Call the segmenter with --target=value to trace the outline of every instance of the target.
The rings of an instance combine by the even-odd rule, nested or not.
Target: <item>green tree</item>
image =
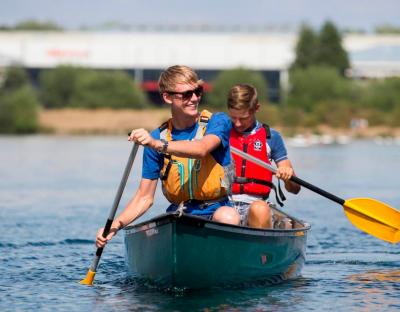
[[[30,83],[29,82],[28,76],[25,70],[21,67],[11,67],[7,69],[5,76],[6,77],[2,86],[2,90],[6,92],[11,91],[13,91],[26,85]]]
[[[99,107],[122,108],[140,108],[145,106],[148,102],[147,96],[131,78],[128,74],[122,71],[97,71],[89,69],[66,66],[60,66],[53,70],[49,70],[42,73],[40,77],[41,93],[41,99],[45,107],[52,108],[75,107],[97,108]]]
[[[41,31],[62,31],[62,28],[58,25],[50,21],[43,22],[31,19],[19,23],[15,25],[14,29],[17,30]]]
[[[299,108],[307,112],[311,112],[316,108],[316,103],[330,100],[345,99],[352,97],[352,89],[351,82],[340,76],[338,72],[332,67],[321,67],[313,66],[306,69],[300,69],[292,71],[290,77],[290,89],[287,100],[288,106]]]
[[[81,74],[77,80],[75,91],[71,97],[69,106],[92,108],[108,107],[113,108],[144,108],[148,102],[147,96],[131,78],[127,73],[120,71],[111,72],[102,71],[86,70]]]
[[[350,66],[347,53],[342,45],[342,39],[341,35],[333,23],[328,21],[322,27],[319,33],[315,33],[309,26],[303,25],[299,33],[299,38],[296,45],[295,52],[296,56],[291,68],[292,70],[300,68],[304,69],[311,66],[321,65],[322,66],[329,66],[337,69],[340,74],[344,75],[345,71]]]
[[[316,104],[314,112],[310,115],[316,120],[318,124],[324,124],[335,128],[342,127],[348,127],[353,116],[354,112],[352,109],[352,105],[344,100],[325,100]]]
[[[296,128],[303,125],[305,121],[306,117],[305,111],[297,107],[291,106],[287,106],[282,108],[281,115],[282,126],[290,128]]]
[[[213,89],[207,96],[206,100],[207,104],[213,107],[220,108],[226,108],[227,95],[230,88],[234,85],[240,83],[245,83],[253,85],[257,89],[259,101],[264,103],[267,99],[267,83],[264,77],[258,72],[243,68],[230,69],[232,70],[221,71],[213,82]]]
[[[59,66],[54,69],[44,70],[40,75],[40,97],[44,107],[51,108],[58,108],[67,107],[70,103],[71,99],[76,91],[77,81],[79,76],[83,74],[84,70],[80,68],[69,66]]]
[[[386,113],[391,112],[400,107],[400,78],[396,77],[397,78],[389,78],[382,80],[372,80],[365,86],[363,91],[361,100],[364,106],[378,110]]]
[[[343,76],[346,70],[350,67],[349,61],[347,53],[342,46],[342,40],[341,35],[333,23],[328,21],[323,26],[320,32],[319,39],[318,47],[316,57],[316,64],[333,67],[337,69]]]
[[[40,106],[34,91],[28,84],[19,88],[0,95],[0,133],[29,133],[36,132],[38,128],[38,113]]]
[[[384,25],[377,26],[375,29],[375,33],[380,34],[400,34],[400,28],[399,26],[395,26],[390,24],[382,24]]]
[[[295,52],[296,55],[294,63],[292,65],[292,69],[299,68],[305,68],[310,66],[316,63],[316,56],[318,48],[318,37],[312,28],[305,24],[303,24],[300,30],[299,37],[298,41],[296,45]]]

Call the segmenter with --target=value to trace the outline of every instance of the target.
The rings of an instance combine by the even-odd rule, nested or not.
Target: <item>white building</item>
[[[175,64],[185,64],[195,69],[206,82],[212,80],[219,70],[240,67],[244,67],[260,71],[268,81],[271,100],[278,101],[280,86],[287,83],[287,71],[295,56],[294,52],[297,36],[293,34],[258,32],[251,33],[239,32],[156,32],[146,31],[144,32],[0,32],[0,69],[17,64],[26,68],[34,79],[42,69],[52,68],[64,64],[102,69],[123,69],[131,73],[149,91],[155,91],[157,79],[161,70]],[[357,78],[376,78],[392,76],[400,76],[400,36],[392,35],[350,35],[344,37],[344,47],[349,53],[351,64],[350,74]]]

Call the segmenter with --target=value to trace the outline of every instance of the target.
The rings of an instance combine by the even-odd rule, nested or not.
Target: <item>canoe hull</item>
[[[125,252],[128,271],[140,277],[145,278],[166,287],[192,288],[199,288],[259,281],[260,280],[275,283],[298,276],[305,260],[306,233],[309,228],[305,227],[301,229],[291,230],[260,230],[222,224],[187,215],[179,217],[173,214],[166,214],[142,224],[127,228],[125,232]]]

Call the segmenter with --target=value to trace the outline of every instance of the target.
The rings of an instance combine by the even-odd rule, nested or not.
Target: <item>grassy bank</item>
[[[119,110],[105,109],[98,109],[94,110],[86,109],[63,109],[41,110],[39,114],[40,130],[45,133],[60,134],[125,134],[130,130],[137,128],[145,128],[150,130],[156,128],[169,118],[170,112],[167,107],[166,109],[137,110],[123,109]],[[361,129],[333,128],[321,125],[312,129],[306,128],[297,128],[295,129],[276,126],[285,136],[293,136],[297,134],[311,134],[346,135],[354,137],[368,138],[380,136],[385,136],[400,137],[400,129],[388,127],[369,127]]]
[[[137,128],[153,129],[157,127],[169,117],[170,113],[168,109],[140,110],[134,110],[122,109],[118,110],[106,109],[98,109],[94,110],[84,109],[55,109],[53,110],[42,110],[39,115],[39,119],[40,127],[42,132],[57,134],[125,134],[130,130]]]

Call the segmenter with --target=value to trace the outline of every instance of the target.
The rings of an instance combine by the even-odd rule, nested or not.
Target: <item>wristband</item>
[[[161,148],[157,149],[157,152],[161,154],[166,154],[167,152],[168,145],[168,141],[167,141],[164,139],[160,139],[160,140],[163,144]]]

